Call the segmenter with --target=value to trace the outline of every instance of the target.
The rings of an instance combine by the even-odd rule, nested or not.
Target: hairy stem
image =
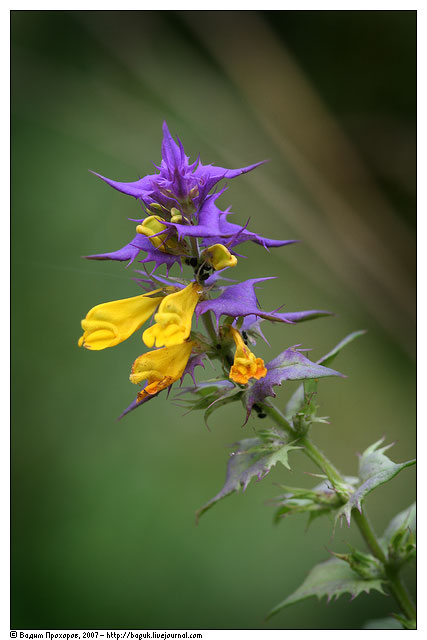
[[[416,616],[416,611],[410,595],[402,581],[397,570],[392,567],[380,545],[374,530],[370,523],[365,510],[363,514],[355,509],[353,513],[353,517],[366,544],[374,556],[383,564],[388,581],[389,588],[405,616],[410,620],[414,620]],[[308,436],[298,437],[298,443],[302,445],[306,454],[322,471],[328,478],[331,484],[336,490],[343,503],[346,501],[345,488],[346,484],[345,479],[317,446],[311,440]],[[265,402],[263,406],[265,411],[276,423],[282,429],[288,434],[297,435],[291,424],[277,408],[269,402]]]

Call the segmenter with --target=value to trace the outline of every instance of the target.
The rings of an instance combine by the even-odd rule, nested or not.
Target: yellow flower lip
[[[206,248],[203,254],[206,260],[215,270],[221,270],[227,267],[233,267],[237,265],[237,258],[231,254],[229,250],[224,245],[220,244],[216,244]]]
[[[77,343],[79,347],[83,346],[91,350],[100,350],[117,345],[125,340],[142,326],[154,312],[164,298],[161,288],[148,293],[133,297],[100,304],[91,309],[81,323],[84,332]],[[151,297],[161,291],[163,295]]]
[[[267,370],[262,359],[255,356],[245,344],[239,332],[234,327],[230,327],[229,330],[236,345],[236,351],[234,361],[229,374],[229,378],[238,383],[245,385],[252,378],[259,379],[266,376]]]
[[[193,283],[183,289],[167,296],[163,299],[154,318],[156,323],[144,331],[143,336],[144,343],[150,348],[154,346],[160,347],[164,346],[169,347],[183,343],[190,335],[192,319],[195,308],[203,291],[199,284]]]
[[[138,393],[138,398],[143,399],[147,395],[154,395],[164,389],[171,385],[175,381],[172,376],[165,376],[159,381],[155,381],[145,387],[142,391]]]
[[[180,344],[162,348],[143,354],[135,360],[131,370],[130,381],[135,384],[138,384],[145,380],[149,381],[146,386],[138,395],[139,402],[148,395],[153,395],[168,387],[181,377],[184,371],[191,353],[194,343],[191,341],[187,341]]]

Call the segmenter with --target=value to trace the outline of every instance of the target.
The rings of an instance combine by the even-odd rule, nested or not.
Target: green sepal
[[[280,463],[290,470],[288,459],[289,452],[300,448],[287,441],[282,432],[271,429],[257,433],[260,437],[242,440],[234,444],[235,450],[231,453],[228,463],[225,483],[220,492],[199,509],[196,513],[196,521],[204,513],[220,500],[241,489],[245,490],[252,478],[263,479],[276,464]]]
[[[303,583],[298,589],[279,604],[268,614],[268,618],[276,614],[284,608],[312,596],[317,596],[319,600],[325,595],[329,603],[333,598],[337,599],[341,595],[345,593],[349,593],[353,599],[363,592],[369,593],[372,589],[384,594],[381,578],[364,579],[354,571],[350,567],[347,563],[337,558],[336,557],[317,565],[312,569]]]
[[[413,460],[397,464],[392,461],[384,454],[393,444],[378,449],[379,445],[385,440],[383,438],[367,448],[360,458],[358,476],[361,484],[351,493],[348,500],[338,511],[336,515],[335,523],[344,517],[350,527],[351,519],[351,511],[355,508],[362,512],[362,502],[369,493],[378,487],[392,479],[402,470],[413,465],[417,461]]]

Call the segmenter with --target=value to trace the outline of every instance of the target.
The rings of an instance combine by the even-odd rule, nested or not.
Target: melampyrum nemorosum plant
[[[267,248],[286,246],[296,241],[270,239],[230,221],[231,209],[221,210],[216,202],[226,189],[214,190],[222,180],[235,178],[258,167],[262,162],[235,170],[190,161],[180,141],[174,141],[165,122],[163,128],[162,159],[157,172],[134,182],[122,183],[98,176],[118,191],[136,198],[142,209],[142,217],[136,221],[135,235],[126,246],[112,252],[87,256],[91,259],[143,264],[145,270],[137,270],[136,284],[143,293],[129,298],[98,304],[89,311],[82,322],[83,334],[77,344],[91,350],[100,350],[117,345],[140,329],[146,350],[136,358],[131,368],[130,381],[140,387],[137,395],[121,416],[137,409],[189,374],[193,381],[192,386],[181,388],[179,395],[188,408],[205,410],[205,420],[218,408],[228,403],[241,402],[244,408],[246,424],[251,414],[267,419],[255,437],[239,441],[229,459],[226,483],[220,492],[198,511],[197,518],[222,498],[247,486],[252,478],[262,479],[277,462],[289,469],[289,455],[306,454],[320,469],[320,483],[310,489],[285,486],[277,499],[276,522],[289,514],[308,513],[310,522],[321,515],[333,515],[334,524],[344,519],[349,525],[354,519],[368,548],[364,552],[353,548],[346,554],[332,554],[331,558],[313,568],[300,588],[273,609],[270,615],[295,602],[314,595],[330,599],[346,592],[353,596],[373,590],[393,595],[400,610],[389,623],[408,629],[415,628],[415,608],[400,576],[400,569],[415,556],[415,505],[394,516],[380,539],[375,533],[366,515],[363,503],[368,493],[391,479],[414,461],[396,464],[385,454],[390,446],[381,446],[381,441],[369,446],[360,458],[358,477],[349,477],[341,474],[310,439],[311,425],[326,420],[318,415],[317,390],[319,378],[343,375],[329,367],[340,351],[363,331],[348,336],[318,362],[309,361],[303,350],[292,345],[266,363],[256,355],[256,341],[264,338],[261,324],[265,322],[292,324],[332,314],[323,310],[307,310],[291,312],[265,311],[260,308],[255,290],[270,278],[253,278],[236,284],[225,276],[226,269],[235,268],[241,256],[235,249],[247,240]],[[283,411],[273,405],[274,387],[287,380],[302,381]],[[200,382],[196,382],[196,367],[204,367],[204,360],[219,361],[223,375]],[[178,277],[168,275],[175,264],[180,271]],[[156,272],[163,265],[167,275]],[[146,263],[154,263],[150,272]]]

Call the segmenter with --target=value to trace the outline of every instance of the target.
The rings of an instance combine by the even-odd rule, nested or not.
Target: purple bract
[[[149,208],[152,204],[157,203],[168,209],[192,204],[196,212],[211,190],[223,179],[231,179],[248,172],[261,165],[266,161],[259,162],[243,168],[233,170],[211,165],[203,165],[199,159],[190,164],[180,140],[176,144],[169,131],[165,121],[163,127],[162,158],[160,166],[155,165],[159,173],[146,176],[134,182],[120,182],[112,180],[94,172],[99,177],[112,187],[123,193],[134,197],[140,200]]]

